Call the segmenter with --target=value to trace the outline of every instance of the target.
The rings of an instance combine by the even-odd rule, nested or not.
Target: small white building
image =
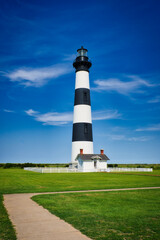
[[[83,154],[83,149],[80,149],[80,154],[77,155],[76,160],[78,163],[77,168],[78,166],[78,171],[83,172],[91,172],[106,171],[107,169],[107,160],[109,160],[109,158],[104,154],[104,150],[101,150],[100,154]]]

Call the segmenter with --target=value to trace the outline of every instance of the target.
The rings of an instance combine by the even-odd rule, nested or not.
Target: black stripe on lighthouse
[[[73,131],[72,142],[77,141],[93,141],[92,132],[92,124],[90,123],[74,123],[73,126]]]
[[[90,90],[86,88],[79,88],[75,90],[75,94],[74,105],[84,104],[87,105],[91,105],[90,98]]]

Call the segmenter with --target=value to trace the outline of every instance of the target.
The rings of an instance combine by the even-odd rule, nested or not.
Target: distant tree
[[[11,163],[6,163],[3,168],[5,169],[10,168],[14,165]]]

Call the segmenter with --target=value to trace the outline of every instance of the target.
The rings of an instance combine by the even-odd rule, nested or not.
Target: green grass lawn
[[[9,219],[6,210],[3,205],[3,197],[1,193],[0,195],[0,240],[16,240],[16,237],[15,232]]]
[[[92,189],[118,188],[137,187],[147,187],[160,186],[160,176],[151,176],[154,175],[160,175],[160,171],[154,171],[153,174],[149,174],[146,176],[138,172],[139,175],[133,174],[122,174],[114,173],[116,174],[108,173],[52,173],[44,174],[33,172],[25,171],[21,169],[0,169],[0,206],[2,210],[0,212],[0,240],[14,240],[15,238],[14,232],[8,219],[6,211],[3,207],[2,198],[2,194],[11,193],[23,193],[57,191],[83,190]]]
[[[139,187],[145,187],[160,186],[160,177],[152,176],[150,173],[146,176],[138,172],[139,175],[134,174],[102,173],[47,173],[43,174],[34,172],[26,171],[19,169],[0,169],[0,193],[20,193],[39,192],[56,191],[60,191],[67,190],[65,191],[76,190],[99,189],[112,188],[116,188]],[[156,172],[155,170],[155,175],[157,175]]]
[[[125,174],[129,174],[132,175],[130,174],[134,175],[132,174],[141,175],[152,175],[156,176],[159,175],[160,177],[160,170],[154,170],[151,172],[109,172],[112,173],[118,173]]]
[[[143,190],[115,192],[82,193],[47,195],[40,195],[31,198],[54,214],[68,222],[83,233],[93,239],[100,240],[160,240],[160,190],[153,190]]]

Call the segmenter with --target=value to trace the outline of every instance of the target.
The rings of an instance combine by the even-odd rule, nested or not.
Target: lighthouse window
[[[84,133],[87,134],[88,134],[88,125],[86,124],[84,124]]]
[[[87,92],[85,92],[83,94],[85,104],[87,101]]]
[[[78,52],[78,56],[86,56],[87,58],[87,50],[83,49],[79,49]]]

